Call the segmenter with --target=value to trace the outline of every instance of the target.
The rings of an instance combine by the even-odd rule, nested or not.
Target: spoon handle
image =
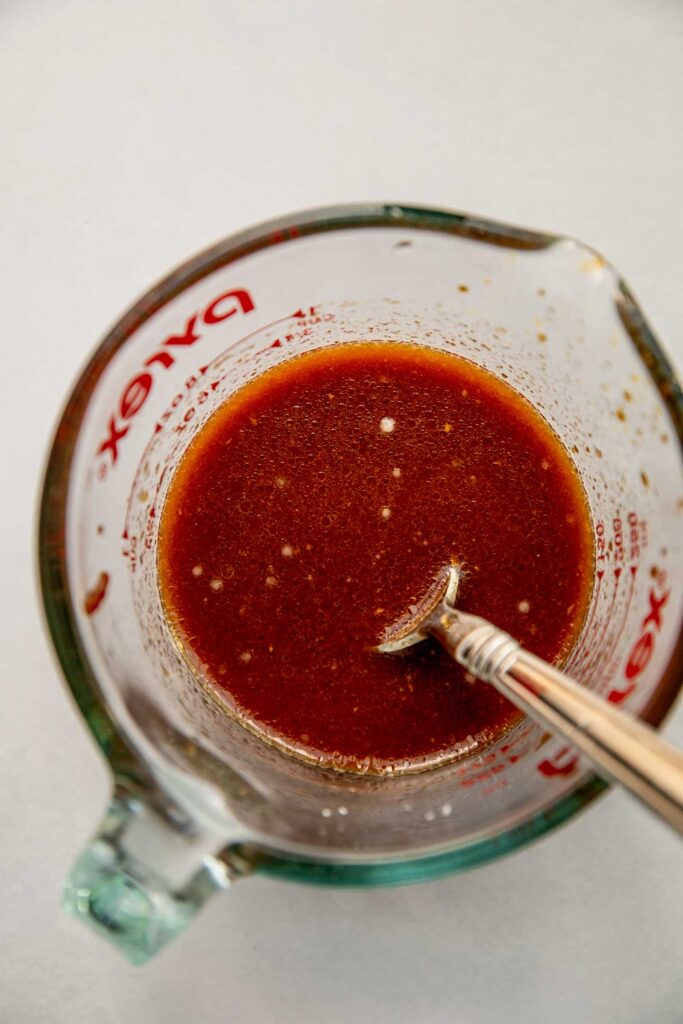
[[[654,729],[603,701],[557,669],[520,647],[513,638],[479,617],[454,611],[434,618],[429,624],[428,631],[442,643],[460,665],[482,680],[492,684],[515,705],[565,737],[592,761],[600,773],[620,783],[683,835],[683,754],[659,737]]]

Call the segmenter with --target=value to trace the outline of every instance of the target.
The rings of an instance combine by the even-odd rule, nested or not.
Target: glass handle
[[[115,796],[94,838],[75,864],[65,885],[63,901],[66,910],[107,938],[135,965],[142,964],[154,956],[181,931],[212,894],[225,888],[247,869],[226,857],[225,840],[197,828],[191,823],[142,798],[119,794]]]

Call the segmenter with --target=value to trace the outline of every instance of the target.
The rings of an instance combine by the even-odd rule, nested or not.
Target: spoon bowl
[[[375,650],[380,654],[398,652],[431,637],[435,638],[463,668],[482,681],[493,685],[516,706],[563,736],[590,759],[599,771],[623,785],[677,830],[683,834],[683,754],[669,745],[650,727],[600,699],[553,666],[525,650],[509,635],[480,617],[458,611],[455,606],[462,572],[462,566],[455,562],[442,568],[421,600],[385,630]]]

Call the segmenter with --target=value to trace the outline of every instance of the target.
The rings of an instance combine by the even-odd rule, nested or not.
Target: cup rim
[[[194,255],[151,287],[113,325],[85,363],[62,408],[45,463],[38,514],[37,565],[44,617],[63,676],[81,713],[117,780],[132,783],[136,788],[150,782],[145,763],[118,726],[100,690],[82,640],[69,585],[66,561],[66,513],[71,467],[81,423],[96,386],[111,358],[150,317],[186,288],[219,269],[260,250],[270,248],[304,236],[352,228],[383,227],[441,232],[513,249],[531,251],[569,243],[598,258],[609,275],[620,318],[669,411],[683,454],[683,395],[674,370],[626,282],[600,253],[568,236],[528,230],[456,211],[391,203],[357,203],[307,209],[267,221],[227,237]],[[367,864],[335,863],[333,856],[325,863],[282,854],[263,856],[255,865],[267,872],[302,881],[365,884],[411,881],[458,871],[515,850],[563,823],[607,789],[607,783],[594,774],[583,775],[571,790],[526,820],[493,836],[466,843],[448,852],[400,860],[373,860]],[[672,656],[656,691],[640,717],[658,726],[670,711],[683,684],[683,621]]]

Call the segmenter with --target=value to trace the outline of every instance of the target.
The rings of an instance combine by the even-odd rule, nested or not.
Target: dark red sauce
[[[490,619],[544,659],[560,661],[575,643],[590,598],[593,562],[591,523],[581,484],[569,456],[547,424],[525,399],[499,380],[465,360],[409,344],[368,343],[337,346],[294,358],[247,385],[213,415],[186,451],[171,483],[162,514],[158,553],[162,599],[170,623],[196,670],[250,726],[272,740],[322,763],[348,769],[382,771],[447,752],[481,749],[517,720],[519,713],[489,685],[472,681],[431,641],[398,655],[379,655],[369,650],[384,629],[425,593],[439,568],[455,558],[468,570],[460,590],[459,606]]]

